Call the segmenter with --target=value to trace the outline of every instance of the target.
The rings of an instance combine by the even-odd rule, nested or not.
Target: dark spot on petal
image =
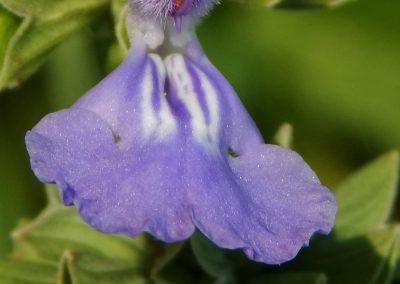
[[[120,136],[114,132],[113,133],[114,143],[119,144],[122,140],[121,136]]]
[[[238,156],[238,154],[230,147],[228,147],[227,152],[229,156],[233,158],[237,158]]]

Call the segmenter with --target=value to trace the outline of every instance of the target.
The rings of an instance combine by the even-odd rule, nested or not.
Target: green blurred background
[[[363,0],[334,10],[290,11],[267,10],[251,8],[224,0],[199,27],[199,36],[207,53],[212,61],[232,84],[268,141],[282,122],[291,122],[295,129],[295,147],[311,165],[327,185],[333,186],[355,168],[381,153],[394,148],[400,149],[400,16],[400,1],[390,0]],[[0,257],[6,254],[10,245],[8,237],[10,231],[20,219],[34,216],[44,205],[44,191],[31,172],[24,144],[24,134],[46,113],[67,107],[108,72],[118,56],[113,35],[111,17],[105,14],[95,25],[74,36],[53,52],[49,61],[40,72],[18,89],[0,94]]]

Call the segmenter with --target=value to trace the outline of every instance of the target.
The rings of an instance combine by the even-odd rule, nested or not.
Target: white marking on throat
[[[177,130],[177,124],[164,94],[164,88],[166,76],[166,71],[161,58],[155,54],[149,54],[149,61],[146,65],[144,78],[141,93],[142,97],[141,102],[141,121],[143,134],[146,140],[150,138],[161,140],[165,140]],[[159,109],[157,112],[153,103],[153,95],[156,90],[159,99]],[[153,76],[153,69],[152,62],[156,69],[156,77]]]
[[[169,56],[165,59],[165,63],[168,74],[175,89],[177,97],[185,106],[191,117],[191,125],[194,138],[200,143],[207,146],[213,146],[217,145],[219,138],[219,103],[216,89],[203,71],[192,64],[193,69],[200,82],[200,86],[205,97],[205,101],[209,114],[210,121],[207,125],[205,114],[201,107],[199,96],[196,92],[193,79],[190,74],[185,62],[184,56],[178,54],[174,54]]]

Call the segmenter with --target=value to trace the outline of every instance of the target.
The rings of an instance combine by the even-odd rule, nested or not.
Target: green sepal
[[[114,21],[116,38],[124,54],[126,54],[129,48],[130,44],[126,25],[126,21],[128,13],[128,6],[126,2],[126,0],[112,0],[111,4]]]
[[[113,15],[115,35],[116,35],[117,42],[111,45],[108,52],[107,61],[107,70],[111,72],[114,69],[123,61],[129,49],[130,45],[128,34],[126,26],[126,20],[128,13],[128,6],[125,0],[112,0],[111,5],[111,10]]]

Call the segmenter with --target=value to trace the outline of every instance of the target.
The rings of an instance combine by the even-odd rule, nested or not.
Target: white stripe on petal
[[[150,138],[155,139],[164,140],[176,131],[177,124],[164,95],[163,96],[166,75],[166,71],[162,59],[157,54],[150,54],[148,58],[152,61],[146,64],[143,85],[141,92],[142,97],[141,102],[141,118],[143,133],[144,137],[146,140]],[[159,97],[160,108],[157,112],[153,103],[153,97],[155,91]],[[156,69],[154,73],[152,64],[153,62]],[[156,76],[152,76],[155,72]]]
[[[218,142],[219,120],[219,112],[217,92],[212,83],[202,71],[193,65],[194,70],[200,81],[200,86],[204,94],[207,108],[210,115],[210,122],[208,126],[206,119],[199,100],[199,94],[196,94],[193,80],[185,63],[185,58],[181,55],[175,54],[166,58],[165,62],[168,74],[172,81],[178,98],[185,106],[191,117],[191,125],[194,138],[201,144],[209,146],[210,144],[214,145]]]
[[[175,132],[177,125],[175,118],[172,114],[170,107],[164,95],[165,90],[164,89],[166,77],[166,72],[164,64],[162,60],[159,55],[151,54],[150,57],[153,61],[156,67],[158,76],[158,81],[160,101],[160,109],[158,114],[159,116],[159,124],[157,128],[156,135],[158,138],[163,139],[167,137],[171,134]]]
[[[211,139],[214,143],[218,141],[219,125],[219,103],[216,89],[210,81],[204,72],[199,69],[195,66],[196,73],[198,74],[205,97],[206,103],[209,111],[210,119],[210,123],[208,126],[208,134]]]
[[[152,103],[152,95],[157,83],[153,81],[152,70],[150,62],[146,63],[144,79],[143,80],[141,94],[142,97],[141,102],[141,120],[144,138],[147,139],[153,134],[156,129],[157,125],[157,118]]]

